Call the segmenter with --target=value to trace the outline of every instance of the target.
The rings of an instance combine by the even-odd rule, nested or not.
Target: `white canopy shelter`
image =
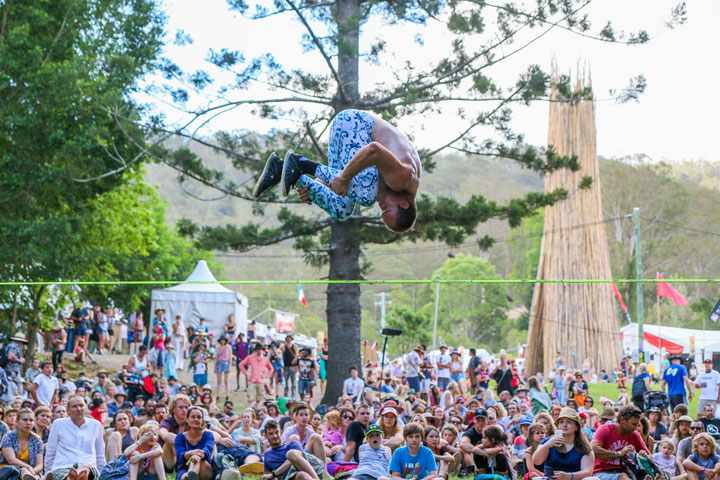
[[[153,290],[151,296],[151,308],[153,318],[156,310],[160,308],[165,309],[165,317],[169,326],[173,323],[176,314],[182,314],[186,326],[198,326],[200,318],[204,318],[210,332],[218,336],[224,331],[223,326],[230,314],[235,314],[236,332],[246,333],[247,325],[248,300],[246,296],[229,289],[218,283],[184,283],[169,288]],[[205,260],[200,260],[187,280],[193,282],[217,282]]]

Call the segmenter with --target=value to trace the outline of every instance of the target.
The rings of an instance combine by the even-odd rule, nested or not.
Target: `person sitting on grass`
[[[159,430],[157,422],[153,422],[144,424],[138,431],[138,439],[123,451],[123,455],[127,457],[130,463],[129,470],[129,480],[137,480],[140,472],[143,471],[143,478],[152,475],[161,480],[165,478],[165,471],[162,459],[163,451],[158,442],[159,434]]]
[[[22,480],[35,480],[39,478],[43,470],[43,444],[39,436],[32,431],[35,419],[33,411],[28,408],[22,408],[18,414],[17,429],[3,435],[0,445],[0,462],[3,466],[0,469],[14,467],[18,469]]]
[[[474,453],[480,456],[481,462],[475,465],[480,473],[476,476],[476,480],[505,480],[513,478],[515,474],[511,470],[508,456],[503,444],[507,441],[507,435],[501,426],[497,425],[489,425],[483,429],[483,435],[481,447],[474,448]]]
[[[705,432],[697,434],[692,442],[692,448],[693,454],[683,461],[683,465],[687,473],[688,480],[711,480],[717,477],[720,473],[720,456],[715,451],[715,442],[712,436]]]
[[[456,463],[455,458],[448,448],[447,443],[440,438],[440,434],[437,428],[433,426],[425,426],[425,436],[424,445],[432,451],[437,464],[439,465],[439,476],[447,479],[448,473],[456,473]]]
[[[433,453],[430,449],[422,445],[424,437],[424,427],[420,424],[411,422],[403,427],[403,435],[406,445],[395,450],[390,463],[390,470],[393,479],[403,479],[426,480],[439,478],[437,466]]]
[[[533,464],[533,455],[546,436],[545,431],[545,427],[539,423],[533,423],[529,428],[525,451],[523,456],[525,464],[525,468],[526,472],[524,476],[524,480],[529,480],[533,478],[544,476],[544,462],[537,464]]]
[[[325,472],[325,465],[324,450],[322,459],[303,449],[299,442],[294,440],[287,443],[282,442],[279,424],[273,420],[266,422],[264,435],[270,447],[264,454],[264,470],[269,473],[262,476],[260,480],[272,480],[276,479],[287,480],[320,480],[324,478]]]
[[[365,433],[365,443],[361,445],[359,455],[360,459],[358,468],[352,471],[352,479],[359,480],[389,480],[389,470],[392,453],[389,447],[383,445],[382,441],[384,433],[382,429],[376,425],[370,425]]]
[[[192,406],[187,409],[187,425],[186,430],[175,437],[174,443],[177,461],[177,480],[209,480],[213,478],[212,457],[215,446],[213,434],[205,428],[202,407]]]

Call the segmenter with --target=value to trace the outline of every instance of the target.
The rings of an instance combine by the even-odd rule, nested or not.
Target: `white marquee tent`
[[[229,289],[218,283],[184,283],[169,288],[153,290],[151,296],[151,311],[155,312],[158,308],[166,309],[165,317],[170,326],[178,313],[182,315],[186,326],[198,326],[200,318],[204,318],[210,332],[214,332],[216,336],[223,332],[223,326],[230,314],[235,314],[236,332],[246,333],[247,325],[248,300],[246,296]],[[217,282],[205,260],[200,260],[187,280],[193,282]]]

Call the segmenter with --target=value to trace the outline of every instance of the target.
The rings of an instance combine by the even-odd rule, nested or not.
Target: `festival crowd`
[[[204,321],[186,328],[180,315],[170,324],[159,309],[148,326],[138,311],[125,322],[114,322],[113,311],[78,307],[58,320],[43,338],[47,357],[26,350],[27,340],[22,333],[14,334],[0,352],[0,480],[75,480],[160,478],[173,473],[177,480],[237,480],[249,474],[262,475],[262,480],[319,480],[325,477],[371,480],[447,478],[451,475],[487,480],[550,478],[557,480],[644,480],[648,477],[696,480],[715,480],[720,473],[720,421],[717,417],[720,376],[708,359],[701,369],[687,368],[680,355],[670,355],[659,379],[646,366],[624,359],[617,369],[595,372],[586,360],[579,371],[567,372],[559,352],[556,368],[547,379],[523,371],[522,365],[502,351],[497,360],[480,358],[472,348],[465,352],[442,345],[438,354],[430,355],[422,344],[387,365],[368,364],[350,368],[336,404],[321,404],[317,394],[323,392],[329,366],[327,338],[315,357],[312,348],[295,344],[293,337],[255,339],[253,324],[245,334],[235,331],[235,320],[230,316],[216,342]],[[123,349],[126,342],[131,356],[128,363],[116,372],[101,370],[89,378],[81,372],[72,379],[64,367],[66,361],[78,366]],[[618,398],[593,397],[593,381],[617,384]],[[229,398],[231,385],[246,394],[247,406],[239,410]],[[192,373],[192,383],[178,381],[178,370]],[[699,394],[698,412],[689,412],[687,403]],[[122,324],[125,342],[115,342]]]

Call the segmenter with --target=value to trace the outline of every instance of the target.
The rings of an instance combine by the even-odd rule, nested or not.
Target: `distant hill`
[[[640,158],[622,160],[600,160],[605,218],[621,217],[632,212],[634,206],[640,206],[644,225],[643,248],[649,275],[654,276],[654,270],[666,272],[671,276],[720,276],[720,250],[716,246],[718,238],[666,225],[660,222],[680,224],[704,231],[720,230],[720,216],[717,206],[720,201],[720,167],[706,162],[685,162],[674,164],[649,165]],[[450,154],[438,157],[436,170],[423,178],[421,191],[434,196],[448,196],[463,202],[475,193],[499,202],[544,188],[542,178],[534,172],[520,168],[515,162]],[[487,252],[480,251],[472,239],[456,250],[434,242],[406,243],[367,247],[364,258],[374,266],[368,275],[368,279],[427,278],[454,252],[470,253],[491,260],[503,277],[508,278],[514,259],[505,239],[513,234],[505,222],[491,221],[478,227],[478,236],[487,234],[502,240]],[[167,218],[172,224],[181,217],[187,217],[202,225],[240,224],[261,218],[252,215],[252,203],[224,196],[219,192],[191,181],[180,184],[175,171],[163,165],[148,165],[146,181],[159,189],[160,194],[168,203]],[[322,279],[327,270],[308,267],[289,242],[240,254],[218,252],[217,257],[225,266],[225,277],[235,279]],[[628,219],[609,221],[607,227],[614,277],[634,277],[632,258],[633,227]],[[257,315],[268,306],[296,312],[303,308],[297,302],[295,286],[248,286],[237,288],[250,297],[250,317]],[[325,302],[323,285],[305,285],[304,290],[310,306],[301,312],[305,330],[312,334],[323,325]],[[361,296],[364,320],[377,320],[376,292],[391,290],[384,285],[365,285]],[[202,149],[196,149],[211,166],[218,168],[237,183],[254,179],[239,177],[228,160]],[[714,294],[709,286],[688,286],[686,291],[696,297]],[[277,207],[270,206],[263,221],[272,224]],[[303,212],[312,207],[297,205],[290,207]]]

